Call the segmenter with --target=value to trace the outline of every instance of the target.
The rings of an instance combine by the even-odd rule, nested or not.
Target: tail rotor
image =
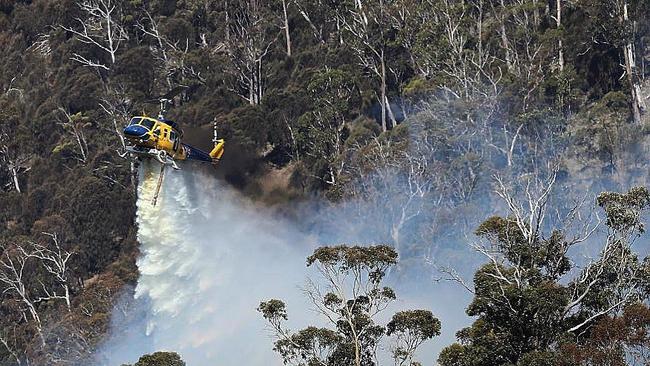
[[[224,152],[224,147],[225,143],[224,139],[218,137],[216,117],[213,124],[213,142],[214,146],[209,154],[212,159],[214,165],[221,159]]]

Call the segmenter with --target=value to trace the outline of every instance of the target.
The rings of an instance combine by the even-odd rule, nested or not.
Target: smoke
[[[127,293],[117,305],[113,314],[110,337],[100,348],[96,360],[98,365],[116,365],[135,362],[143,354],[166,350],[178,352],[190,366],[243,364],[250,365],[281,365],[281,359],[272,351],[273,339],[263,319],[256,309],[260,301],[278,297],[287,303],[290,328],[295,330],[310,325],[325,325],[309,304],[301,289],[308,276],[318,277],[305,266],[305,258],[319,245],[341,241],[352,244],[372,243],[377,237],[367,232],[356,232],[350,228],[361,226],[347,209],[333,207],[329,211],[318,205],[309,206],[310,222],[280,219],[270,211],[247,200],[195,165],[186,165],[182,171],[167,170],[157,206],[151,206],[151,200],[158,178],[157,164],[145,164],[140,167],[137,222],[141,255],[137,262],[140,273],[139,281],[133,293]],[[431,309],[443,322],[443,336],[425,345],[419,355],[421,360],[431,363],[440,349],[453,341],[455,331],[469,323],[460,304],[466,304],[470,299],[451,284],[437,285],[426,275],[423,281],[408,281],[396,271],[387,280],[396,289],[399,301],[389,309],[386,317],[399,309],[413,308]]]
[[[158,177],[156,168],[145,164],[140,171],[137,221],[141,255],[137,262],[140,277],[134,293],[135,302],[127,317],[116,313],[113,320],[113,336],[103,348],[99,364],[112,365],[135,361],[143,354],[161,350],[178,351],[189,365],[231,365],[243,362],[253,365],[267,364],[274,358],[271,341],[256,308],[261,300],[273,297],[288,299],[288,303],[300,302],[300,291],[296,286],[304,282],[305,274],[304,260],[314,242],[291,228],[289,224],[271,218],[261,209],[242,199],[207,174],[187,166],[181,171],[167,171],[158,204],[154,207],[150,203]]]
[[[306,300],[300,288],[308,276],[317,276],[305,267],[305,259],[318,245],[339,243],[358,244],[395,243],[395,224],[402,214],[412,218],[399,226],[400,269],[389,274],[387,281],[396,291],[399,300],[386,314],[405,308],[430,309],[442,322],[442,336],[424,344],[418,359],[424,363],[433,363],[439,351],[454,341],[456,331],[471,323],[464,311],[472,295],[454,282],[434,282],[439,275],[432,264],[453,267],[471,285],[471,276],[483,258],[472,252],[468,244],[475,239],[471,233],[484,218],[506,212],[502,203],[492,192],[492,176],[498,172],[514,183],[520,178],[532,174],[544,179],[553,160],[567,148],[538,137],[545,134],[530,133],[529,140],[518,138],[520,148],[508,156],[501,156],[495,145],[509,146],[511,140],[486,142],[486,136],[500,136],[501,127],[479,132],[475,127],[458,128],[458,120],[432,110],[410,121],[410,156],[423,157],[437,180],[431,195],[408,196],[409,177],[390,171],[377,182],[373,175],[362,175],[356,197],[333,205],[317,200],[292,208],[294,218],[282,218],[275,212],[249,201],[196,165],[186,165],[182,171],[167,171],[157,206],[150,204],[158,177],[157,165],[143,164],[140,170],[137,223],[141,254],[137,263],[140,273],[138,286],[116,306],[112,321],[111,336],[98,352],[97,364],[110,366],[134,362],[143,354],[164,350],[178,352],[190,366],[217,365],[281,365],[281,360],[272,350],[273,340],[256,308],[260,301],[275,297],[287,303],[291,330],[324,324]],[[550,204],[558,213],[572,205],[573,199],[582,198],[589,202],[602,188],[623,190],[646,180],[612,182],[608,177],[579,174],[581,167],[565,159]],[[439,138],[428,131],[440,131],[440,136],[452,136],[440,144]]]

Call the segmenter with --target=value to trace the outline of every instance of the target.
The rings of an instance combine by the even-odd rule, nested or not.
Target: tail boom
[[[224,152],[224,147],[225,143],[223,139],[220,139],[215,142],[213,149],[208,153],[188,145],[183,144],[186,154],[186,159],[191,160],[206,162],[216,164],[221,158]]]

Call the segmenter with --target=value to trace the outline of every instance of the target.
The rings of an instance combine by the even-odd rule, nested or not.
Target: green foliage
[[[262,302],[257,309],[270,324],[278,338],[273,349],[279,353],[285,363],[309,366],[314,365],[374,365],[379,340],[385,335],[392,336],[397,344],[393,348],[393,358],[401,364],[408,361],[412,365],[416,364],[413,360],[415,350],[424,342],[440,334],[440,322],[429,310],[409,310],[396,313],[386,326],[376,324],[376,317],[397,297],[392,289],[381,284],[387,269],[397,263],[397,252],[392,248],[384,245],[364,247],[339,245],[335,247],[320,247],[307,260],[307,266],[317,266],[325,282],[326,292],[322,292],[315,283],[305,291],[320,313],[330,321],[331,328],[322,328],[311,326],[295,332],[285,329],[283,324],[288,318],[284,302],[276,299]]]
[[[263,110],[257,107],[253,107],[245,106],[233,111],[225,122],[227,130],[225,138],[231,138],[242,144],[246,149],[259,150],[265,147],[270,127],[265,118]]]
[[[570,245],[562,230],[553,230],[547,238],[541,231],[531,231],[530,225],[540,226],[537,221],[527,222],[514,216],[506,218],[492,217],[482,223],[476,231],[477,235],[490,243],[490,250],[483,249],[491,260],[477,271],[474,277],[474,298],[467,309],[467,314],[478,318],[473,325],[456,333],[460,343],[448,347],[441,352],[438,362],[444,366],[513,365],[559,365],[563,359],[557,346],[558,341],[582,329],[588,333],[594,331],[590,326],[599,319],[606,319],[627,304],[632,304],[646,297],[647,265],[639,261],[631,246],[635,239],[644,230],[640,216],[650,208],[649,194],[647,188],[637,187],[624,194],[605,192],[598,196],[598,205],[604,209],[611,235],[606,238],[598,260],[588,265],[579,275],[566,277],[576,267],[566,256]],[[609,355],[621,363],[626,357],[621,353]],[[588,340],[583,347],[592,347]]]
[[[611,228],[618,231],[638,231],[640,234],[646,231],[644,225],[641,221],[640,215],[646,208],[650,207],[650,193],[646,187],[636,187],[624,194],[612,192],[606,192],[599,195],[597,199],[598,205],[604,209],[607,216],[607,225]]]
[[[274,350],[279,353],[282,358],[286,360],[292,359],[301,360],[305,366],[322,365],[322,361],[316,356],[322,353],[322,349],[333,354],[325,361],[329,364],[333,364],[341,365],[350,362],[350,349],[346,345],[345,338],[335,331],[325,328],[318,328],[310,326],[291,335],[289,338],[278,340],[275,344]]]
[[[287,320],[286,306],[281,300],[273,299],[268,301],[260,303],[260,305],[257,310],[258,312],[262,313],[263,317],[268,320],[272,322]]]
[[[148,47],[134,47],[128,49],[118,60],[114,68],[115,75],[111,81],[129,91],[129,96],[136,100],[144,100],[152,97],[152,88],[154,84],[155,74],[155,60],[154,56]]]
[[[425,79],[416,77],[411,80],[403,87],[403,91],[405,96],[418,98],[418,96],[425,96],[431,93],[433,88]]]
[[[307,258],[307,266],[310,266],[316,262],[323,266],[330,267],[334,266],[339,267],[341,271],[346,272],[363,268],[373,272],[383,268],[387,268],[397,263],[397,253],[393,248],[384,245],[368,247],[364,247],[356,246],[352,247],[342,245],[333,247],[323,247],[316,249],[312,255]],[[373,281],[380,282],[383,278],[384,273],[378,273],[373,277]]]
[[[395,313],[386,327],[386,334],[389,336],[393,335],[398,337],[402,342],[397,345],[393,351],[393,358],[397,361],[401,361],[401,363],[412,360],[412,351],[423,342],[436,336],[440,335],[441,323],[429,310],[408,310]],[[412,361],[410,365],[414,365]]]
[[[122,365],[125,366],[185,366],[186,364],[180,357],[177,353],[173,352],[156,352],[152,354],[143,355],[135,364],[131,365]]]
[[[635,303],[626,307],[622,315],[612,317],[608,316],[601,319],[594,325],[586,339],[566,342],[561,345],[560,352],[560,359],[554,364],[561,366],[605,365],[622,366],[629,365],[629,360],[648,360],[644,354],[650,340],[648,333],[650,329],[650,308],[645,304]]]
[[[610,167],[617,169],[626,157],[626,152],[631,151],[643,135],[638,133],[638,126],[634,126],[628,123],[630,116],[628,99],[622,92],[610,92],[590,108],[586,109],[575,117],[575,121],[570,128],[573,136],[575,154],[581,159],[595,159],[609,163]]]
[[[314,106],[319,112],[324,113],[339,114],[344,116],[348,115],[359,102],[358,95],[354,81],[354,75],[343,70],[337,69],[332,70],[325,70],[314,75],[307,86],[307,90],[315,101]]]

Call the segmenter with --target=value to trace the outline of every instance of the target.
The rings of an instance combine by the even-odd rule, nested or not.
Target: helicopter
[[[161,111],[157,118],[146,116],[134,116],[122,132],[127,142],[127,152],[139,156],[152,157],[164,165],[170,165],[176,170],[180,169],[176,161],[190,160],[215,164],[220,160],[224,152],[225,141],[218,138],[215,125],[213,138],[214,148],[208,153],[182,142],[183,132],[178,123],[164,118],[165,105],[171,101],[167,99],[161,99]]]
[[[218,137],[215,123],[213,130],[213,148],[209,153],[182,142],[183,132],[179,125],[175,122],[165,118],[166,107],[172,100],[164,97],[159,100],[160,104],[160,112],[156,119],[145,115],[132,117],[127,126],[122,130],[126,143],[126,151],[139,159],[146,158],[155,158],[161,165],[159,179],[152,203],[155,206],[160,190],[166,165],[176,170],[180,170],[177,161],[192,161],[215,164],[219,162],[224,152],[225,140]]]

